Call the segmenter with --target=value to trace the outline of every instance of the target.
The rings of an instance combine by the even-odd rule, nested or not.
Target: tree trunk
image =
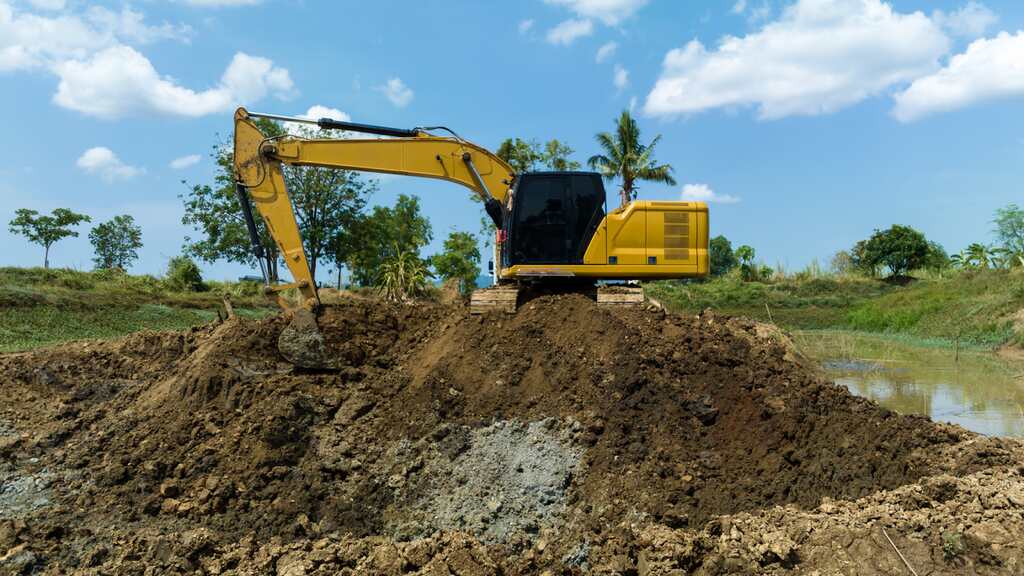
[[[337,267],[337,289],[340,291],[342,287],[342,276],[341,267],[339,264]]]
[[[49,244],[46,244],[44,248],[44,269],[48,269],[49,265],[48,254],[50,246]]]

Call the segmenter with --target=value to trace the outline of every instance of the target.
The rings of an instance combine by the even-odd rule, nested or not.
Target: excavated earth
[[[232,320],[183,332],[140,333],[116,342],[83,342],[0,358],[0,574],[776,574],[1024,574],[1024,448],[1018,441],[980,436],[921,417],[897,415],[828,381],[797,354],[784,334],[769,326],[712,315],[679,316],[652,309],[606,309],[579,295],[537,297],[514,314],[471,317],[463,306],[393,305],[353,297],[327,309],[320,324],[345,368],[334,372],[297,372],[281,359],[274,344],[285,320]]]

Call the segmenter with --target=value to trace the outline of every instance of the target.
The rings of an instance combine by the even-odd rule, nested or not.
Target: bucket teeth
[[[292,320],[281,333],[278,339],[278,348],[281,353],[289,362],[298,367],[309,369],[329,369],[333,367],[332,359],[328,357],[324,339],[318,327],[314,313],[303,308],[293,312]]]

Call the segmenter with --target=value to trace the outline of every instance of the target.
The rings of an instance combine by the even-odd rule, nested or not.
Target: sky
[[[973,242],[991,242],[992,215],[997,208],[1024,200],[1024,2],[1000,1],[834,0],[618,0],[418,1],[152,0],[92,2],[69,0],[0,0],[0,110],[7,128],[0,163],[0,219],[7,223],[18,207],[44,211],[63,206],[90,215],[95,223],[130,213],[142,227],[144,246],[131,272],[160,274],[193,231],[181,224],[183,184],[212,182],[211,149],[230,136],[233,108],[290,115],[329,116],[391,126],[443,125],[492,150],[506,137],[567,142],[581,162],[599,151],[593,138],[627,108],[637,117],[645,140],[660,134],[656,158],[673,166],[677,185],[641,184],[640,199],[699,199],[710,203],[712,233],[755,248],[760,261],[795,271],[816,260],[825,266],[834,253],[893,223],[912,225],[953,253]],[[388,176],[370,203],[391,205],[399,193],[418,195],[435,233],[426,253],[435,253],[451,230],[477,231],[481,213],[465,189],[449,183]],[[63,240],[51,249],[51,265],[89,270],[92,254],[85,224],[80,237]],[[43,250],[0,228],[0,265],[41,266]],[[228,279],[254,272],[241,264],[202,264],[207,278]]]

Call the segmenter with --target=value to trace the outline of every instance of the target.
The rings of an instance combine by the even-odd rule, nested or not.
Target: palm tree
[[[966,250],[968,258],[967,262],[972,268],[987,269],[990,267],[992,253],[988,247],[979,243],[973,243],[968,246]]]
[[[647,145],[640,144],[640,132],[636,122],[627,111],[623,111],[617,121],[615,134],[603,132],[596,135],[596,139],[605,153],[593,156],[588,161],[589,166],[602,174],[606,180],[611,181],[618,177],[622,179],[620,194],[622,206],[636,197],[635,181],[640,180],[658,182],[675,185],[677,181],[671,176],[672,168],[669,164],[656,165],[652,152],[662,136],[657,136]]]

